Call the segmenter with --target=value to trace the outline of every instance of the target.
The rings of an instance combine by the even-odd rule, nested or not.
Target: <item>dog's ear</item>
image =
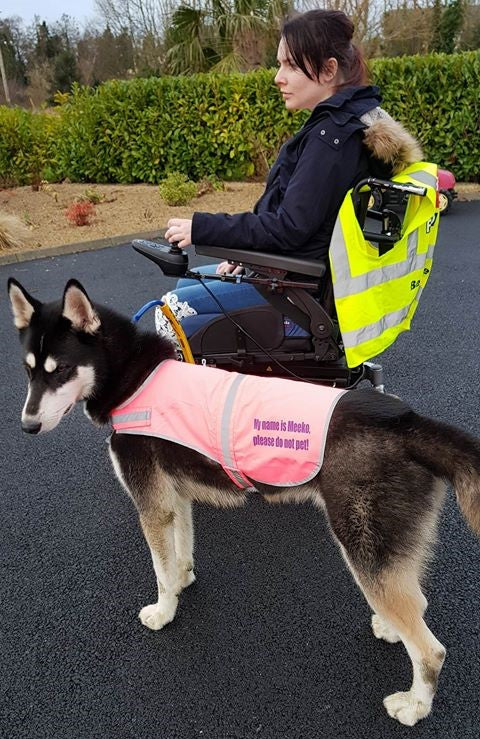
[[[20,330],[27,328],[30,324],[33,314],[41,308],[41,302],[32,297],[22,286],[18,281],[13,278],[9,278],[8,283],[8,291],[14,317],[14,321],[16,328]]]
[[[73,326],[76,330],[92,334],[96,332],[100,326],[100,319],[83,287],[77,280],[71,279],[66,285],[63,298],[62,315],[71,322]]]

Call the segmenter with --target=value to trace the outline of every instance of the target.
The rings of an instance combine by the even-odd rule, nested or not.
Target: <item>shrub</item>
[[[96,215],[94,207],[92,203],[84,200],[82,200],[71,203],[64,213],[69,221],[77,226],[90,225],[90,219]]]
[[[203,178],[197,183],[197,198],[205,194],[210,193],[224,191],[225,189],[225,185],[222,180],[221,180],[215,175]]]
[[[188,204],[197,194],[197,185],[186,177],[187,176],[179,172],[171,172],[159,185],[159,189],[160,195],[165,202],[169,205],[175,206]]]
[[[86,188],[82,199],[87,201],[95,205],[100,203],[105,200],[105,195],[97,191],[95,187],[90,188]]]

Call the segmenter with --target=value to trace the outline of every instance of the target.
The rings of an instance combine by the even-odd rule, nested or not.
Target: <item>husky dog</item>
[[[418,415],[397,398],[361,389],[343,393],[335,406],[328,429],[323,466],[314,478],[300,487],[280,488],[258,483],[254,488],[269,501],[310,501],[324,509],[334,537],[347,564],[373,612],[371,623],[374,635],[391,643],[402,641],[412,661],[413,681],[410,690],[389,695],[383,702],[389,715],[410,726],[429,714],[446,651],[427,626],[423,618],[427,605],[420,583],[435,540],[436,524],[448,481],[453,485],[461,510],[473,530],[480,535],[480,442],[454,427]],[[13,278],[8,285],[15,324],[19,332],[30,386],[22,414],[22,430],[34,434],[53,429],[77,401],[84,400],[86,413],[95,424],[109,424],[111,412],[133,395],[160,362],[175,357],[173,344],[158,335],[140,332],[128,319],[91,302],[82,286],[75,280],[68,281],[61,301],[44,305],[33,297]],[[139,620],[150,629],[158,630],[174,619],[180,591],[194,581],[191,502],[203,502],[225,507],[243,505],[248,494],[235,487],[220,465],[194,450],[168,440],[113,432],[110,441],[110,457],[119,480],[134,501],[152,557],[158,588],[158,600],[140,610]]]

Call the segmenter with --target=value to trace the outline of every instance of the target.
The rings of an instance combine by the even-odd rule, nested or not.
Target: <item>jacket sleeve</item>
[[[328,215],[339,208],[347,191],[353,184],[358,171],[361,149],[360,136],[351,136],[339,146],[328,143],[316,135],[307,141],[285,191],[283,199],[276,213],[266,212],[256,214],[249,212],[232,215],[221,213],[214,214],[197,212],[193,214],[192,243],[227,247],[275,251],[288,254],[299,251],[321,228]]]

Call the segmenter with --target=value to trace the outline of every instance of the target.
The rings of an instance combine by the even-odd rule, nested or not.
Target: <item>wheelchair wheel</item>
[[[451,194],[448,190],[440,190],[438,194],[438,198],[439,204],[440,215],[446,215],[448,212],[453,202],[453,198]]]
[[[383,199],[382,192],[377,188],[372,189],[368,203],[368,210],[381,211],[383,204]]]

